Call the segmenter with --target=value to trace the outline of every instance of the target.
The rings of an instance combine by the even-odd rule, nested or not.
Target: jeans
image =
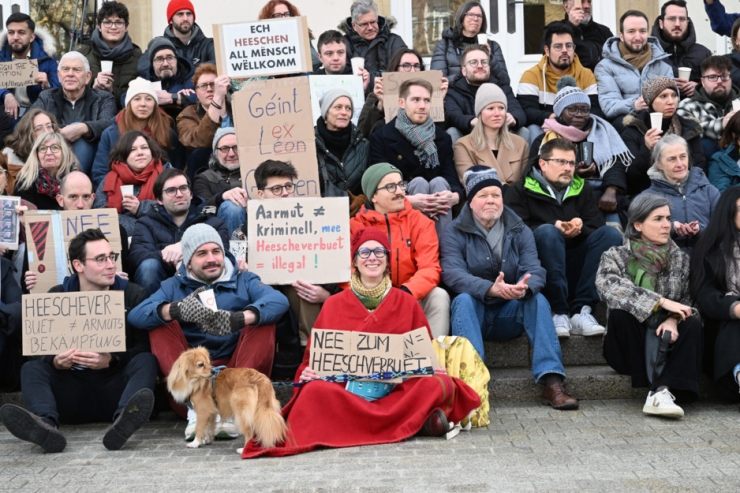
[[[528,143],[531,147],[533,141],[540,135],[544,134],[544,131],[541,126],[535,124],[527,125],[527,129],[529,130],[529,139]]]
[[[217,216],[223,220],[227,227],[230,235],[232,234],[235,229],[243,224],[246,218],[246,210],[245,208],[235,204],[229,200],[225,200],[218,208]]]
[[[532,371],[537,384],[545,374],[556,374],[565,376],[562,360],[561,350],[552,319],[548,302],[541,293],[527,299],[506,301],[492,305],[485,304],[468,294],[464,293],[457,296],[452,303],[451,312],[452,334],[467,338],[472,344],[482,358],[484,358],[484,350],[483,341],[507,341],[518,337],[525,333],[533,349],[532,364]]]
[[[28,361],[22,368],[21,375],[23,400],[28,410],[40,417],[49,419],[57,425],[61,422],[73,424],[112,421],[123,409],[128,401],[137,391],[146,388],[154,391],[157,375],[157,361],[152,353],[141,353],[133,357],[123,368],[95,370],[58,370],[50,363],[39,360]]]
[[[428,181],[421,177],[416,177],[409,182],[406,191],[408,195],[425,194],[434,194],[438,192],[450,190],[450,186],[444,178],[438,177]],[[446,215],[442,214],[437,215],[435,219],[433,219],[438,238],[439,238],[446,227],[452,220],[452,209],[449,209]]]
[[[576,247],[566,248],[564,235],[553,225],[546,224],[537,228],[534,233],[539,259],[547,273],[546,284],[542,292],[551,304],[553,313],[566,315],[579,313],[582,307],[586,305],[592,307],[598,303],[599,297],[595,287],[595,279],[602,253],[614,246],[622,245],[623,239],[618,230],[610,226],[603,226],[592,233]]]
[[[90,176],[92,167],[97,149],[97,144],[92,144],[83,138],[80,138],[71,145],[73,153],[77,158],[79,162],[81,171],[89,176]]]
[[[450,127],[446,129],[446,133],[451,136],[452,141],[453,146],[455,144],[454,143],[464,135],[458,128],[454,127]]]
[[[163,261],[156,259],[145,259],[136,269],[134,277],[134,282],[140,286],[145,290],[147,297],[150,296],[159,289],[161,282],[169,277],[164,268]]]

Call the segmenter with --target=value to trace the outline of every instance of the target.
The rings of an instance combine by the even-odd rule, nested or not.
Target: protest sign
[[[221,24],[213,24],[213,31],[218,73],[237,79],[244,79],[259,76],[267,76],[307,72],[313,72],[306,16]]]
[[[53,211],[29,211],[24,214],[29,266],[30,270],[36,272],[37,282],[33,289],[34,293],[45,293],[52,287],[63,282],[64,277],[72,273],[67,254],[69,242],[78,234],[88,229],[99,228],[106,236],[114,253],[118,254],[117,263],[117,273],[123,270],[120,256],[122,248],[117,210],[113,209],[93,209],[87,210]]]
[[[383,104],[385,112],[385,120],[387,124],[397,115],[399,107],[398,103],[400,86],[405,80],[420,79],[427,81],[432,84],[433,90],[430,113],[430,115],[436,123],[445,121],[443,99],[441,90],[442,78],[442,72],[438,70],[430,70],[421,72],[384,72],[382,77],[383,87]]]
[[[38,60],[34,59],[23,59],[0,63],[0,88],[8,89],[13,88],[19,88],[37,84],[34,82],[38,72]]]
[[[361,76],[349,75],[310,75],[309,79],[311,90],[313,123],[321,116],[320,107],[320,101],[322,96],[327,92],[333,89],[339,88],[347,90],[351,95],[353,107],[353,113],[352,122],[356,126],[365,100]]]
[[[83,292],[32,294],[22,296],[22,310],[23,328],[22,337],[23,355],[28,356],[59,354],[71,349],[77,349],[84,352],[122,352],[126,350],[124,291],[89,291]]]
[[[298,174],[295,191],[296,197],[320,196],[320,192],[313,119],[312,118],[310,87],[308,77],[292,77],[279,79],[249,82],[233,95],[232,106],[235,123],[243,183],[249,199],[257,198],[257,189],[254,178],[254,171],[259,164],[269,159],[290,162],[296,169]]]
[[[0,199],[0,214],[2,217],[2,221],[0,229],[0,245],[11,250],[17,250],[19,243],[20,226],[19,217],[16,211],[16,207],[20,205],[20,197],[1,196]]]
[[[291,284],[299,279],[314,284],[349,282],[351,265],[348,197],[335,198],[290,198],[249,201],[247,206],[248,222],[248,246],[249,270],[258,275],[267,284]]]
[[[313,328],[311,335],[311,342],[309,360],[309,366],[320,376],[339,374],[360,375],[368,375],[381,372],[394,372],[409,371],[431,366],[440,368],[435,355],[433,360],[428,356],[435,354],[427,328],[421,328],[406,334],[393,334],[369,333]],[[404,347],[406,339],[412,339],[418,354],[408,354]],[[425,338],[419,337],[420,331],[424,331]],[[424,344],[429,348],[421,349]]]

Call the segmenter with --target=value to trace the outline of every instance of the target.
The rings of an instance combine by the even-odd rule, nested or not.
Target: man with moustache
[[[662,75],[670,78],[674,77],[673,70],[667,60],[669,56],[663,49],[657,39],[648,35],[648,20],[645,14],[636,10],[629,10],[620,17],[620,34],[607,40],[604,46],[604,58],[598,64],[595,70],[595,74],[598,84],[598,97],[601,108],[605,116],[620,132],[623,127],[622,122],[623,116],[647,109],[645,102],[641,94],[642,85],[652,77]]]
[[[582,65],[592,71],[602,58],[602,49],[604,44],[613,34],[609,28],[592,20],[592,0],[563,0],[563,7],[565,11],[565,18],[563,22],[573,30],[575,46],[575,53]]]
[[[605,328],[599,325],[591,314],[599,299],[595,284],[595,278],[602,253],[612,247],[622,244],[622,236],[618,230],[605,224],[604,216],[599,209],[590,185],[582,178],[574,173],[576,164],[576,147],[570,142],[559,137],[542,144],[537,166],[533,166],[525,179],[509,187],[505,194],[506,203],[533,231],[539,259],[546,272],[546,284],[542,292],[550,303],[553,314],[553,321],[558,336],[603,334]]]
[[[702,145],[706,159],[708,163],[713,154],[720,150],[719,144],[724,128],[735,113],[732,107],[732,101],[740,97],[740,89],[732,84],[731,76],[732,62],[725,56],[710,56],[701,63],[701,84],[690,98],[684,99],[679,103],[677,111],[679,115],[685,118],[692,118],[699,121],[703,130]]]

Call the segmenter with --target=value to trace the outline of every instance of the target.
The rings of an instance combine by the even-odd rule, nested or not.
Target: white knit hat
[[[151,82],[141,77],[137,77],[129,83],[128,89],[125,100],[125,107],[127,107],[130,101],[138,94],[147,94],[153,97],[155,101],[155,104],[158,104],[158,99],[156,91]]]

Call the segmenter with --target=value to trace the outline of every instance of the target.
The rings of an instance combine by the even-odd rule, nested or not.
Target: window
[[[454,15],[458,8],[463,4],[465,0],[412,0],[412,10],[414,17],[412,22],[413,36],[413,47],[420,52],[421,56],[431,56],[436,44],[442,37],[442,33],[446,27],[451,27],[454,22]]]

